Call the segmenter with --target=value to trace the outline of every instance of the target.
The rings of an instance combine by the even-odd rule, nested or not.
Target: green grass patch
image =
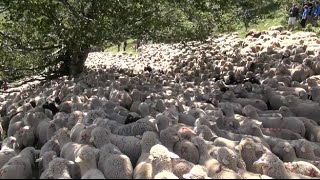
[[[266,30],[273,26],[284,25],[286,28],[287,16],[286,12],[281,9],[280,9],[270,14],[266,19],[256,20],[258,21],[254,24],[250,24],[252,25],[248,28],[248,32],[251,29],[256,29],[257,31],[261,31]],[[247,32],[244,27],[238,31],[241,38],[244,38]]]

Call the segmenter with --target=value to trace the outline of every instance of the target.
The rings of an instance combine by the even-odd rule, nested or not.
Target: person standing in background
[[[304,8],[303,15],[302,13],[301,25],[303,29],[307,26],[306,25],[307,18],[309,14],[309,12],[310,10],[308,5],[305,5]]]
[[[298,17],[299,13],[299,10],[297,6],[295,5],[297,4],[293,4],[289,11],[289,17],[288,24],[288,28],[289,32],[291,30],[293,31],[294,30],[294,26]]]
[[[315,2],[314,16],[314,20],[313,25],[316,26],[317,26],[317,21],[319,20],[320,14],[320,5],[318,1]]]

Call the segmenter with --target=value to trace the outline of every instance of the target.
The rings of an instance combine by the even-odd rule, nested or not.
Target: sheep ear
[[[284,147],[283,150],[288,153],[290,152],[289,149],[290,148]]]
[[[90,143],[94,143],[94,138],[92,136],[89,140]]]
[[[41,150],[34,150],[34,154],[38,155],[39,153],[40,155]]]
[[[188,174],[184,174],[183,177],[185,179],[191,179],[189,172]]]
[[[78,163],[82,162],[82,160],[79,156],[77,157],[76,158],[74,162]],[[70,160],[68,163],[70,165],[71,165],[73,164],[70,164]],[[72,160],[71,162],[73,163]]]
[[[169,152],[169,156],[173,159],[181,158],[178,156],[178,155],[172,152]]]
[[[200,132],[198,136],[202,138],[204,138],[204,135],[202,131],[201,134]]]
[[[140,145],[140,147],[142,143],[140,139],[136,144],[136,145]]]
[[[42,157],[41,157],[37,159],[36,158],[35,162],[38,163],[42,161]]]
[[[99,149],[95,149],[94,151],[96,155],[98,155],[100,151]]]
[[[224,158],[223,160],[222,158],[222,162],[226,165],[230,164],[229,163],[229,161]]]
[[[76,164],[72,161],[66,160],[68,165],[74,165]]]

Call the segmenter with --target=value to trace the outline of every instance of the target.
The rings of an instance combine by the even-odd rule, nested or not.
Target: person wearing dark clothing
[[[314,15],[314,19],[313,24],[315,26],[317,26],[318,23],[317,22],[320,16],[320,4],[317,0],[315,3]]]
[[[299,13],[299,10],[297,6],[295,5],[297,4],[292,4],[294,5],[290,8],[289,13],[288,28],[289,32],[291,28],[293,30],[294,30],[294,26],[298,17]]]
[[[306,5],[305,4],[304,9],[302,16],[301,23],[302,28],[305,28],[306,27],[306,23],[308,15],[310,10],[308,6]]]
[[[127,41],[125,41],[123,47],[123,51],[126,51],[127,45]]]

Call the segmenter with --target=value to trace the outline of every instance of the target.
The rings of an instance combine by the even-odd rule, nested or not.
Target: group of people
[[[316,0],[312,1],[308,0],[305,0],[300,4],[293,3],[293,4],[288,13],[289,17],[288,22],[288,30],[294,30],[294,27],[297,21],[300,20],[300,24],[303,29],[305,28],[307,24],[312,24],[313,26],[317,26],[317,22],[320,16],[320,2]]]

